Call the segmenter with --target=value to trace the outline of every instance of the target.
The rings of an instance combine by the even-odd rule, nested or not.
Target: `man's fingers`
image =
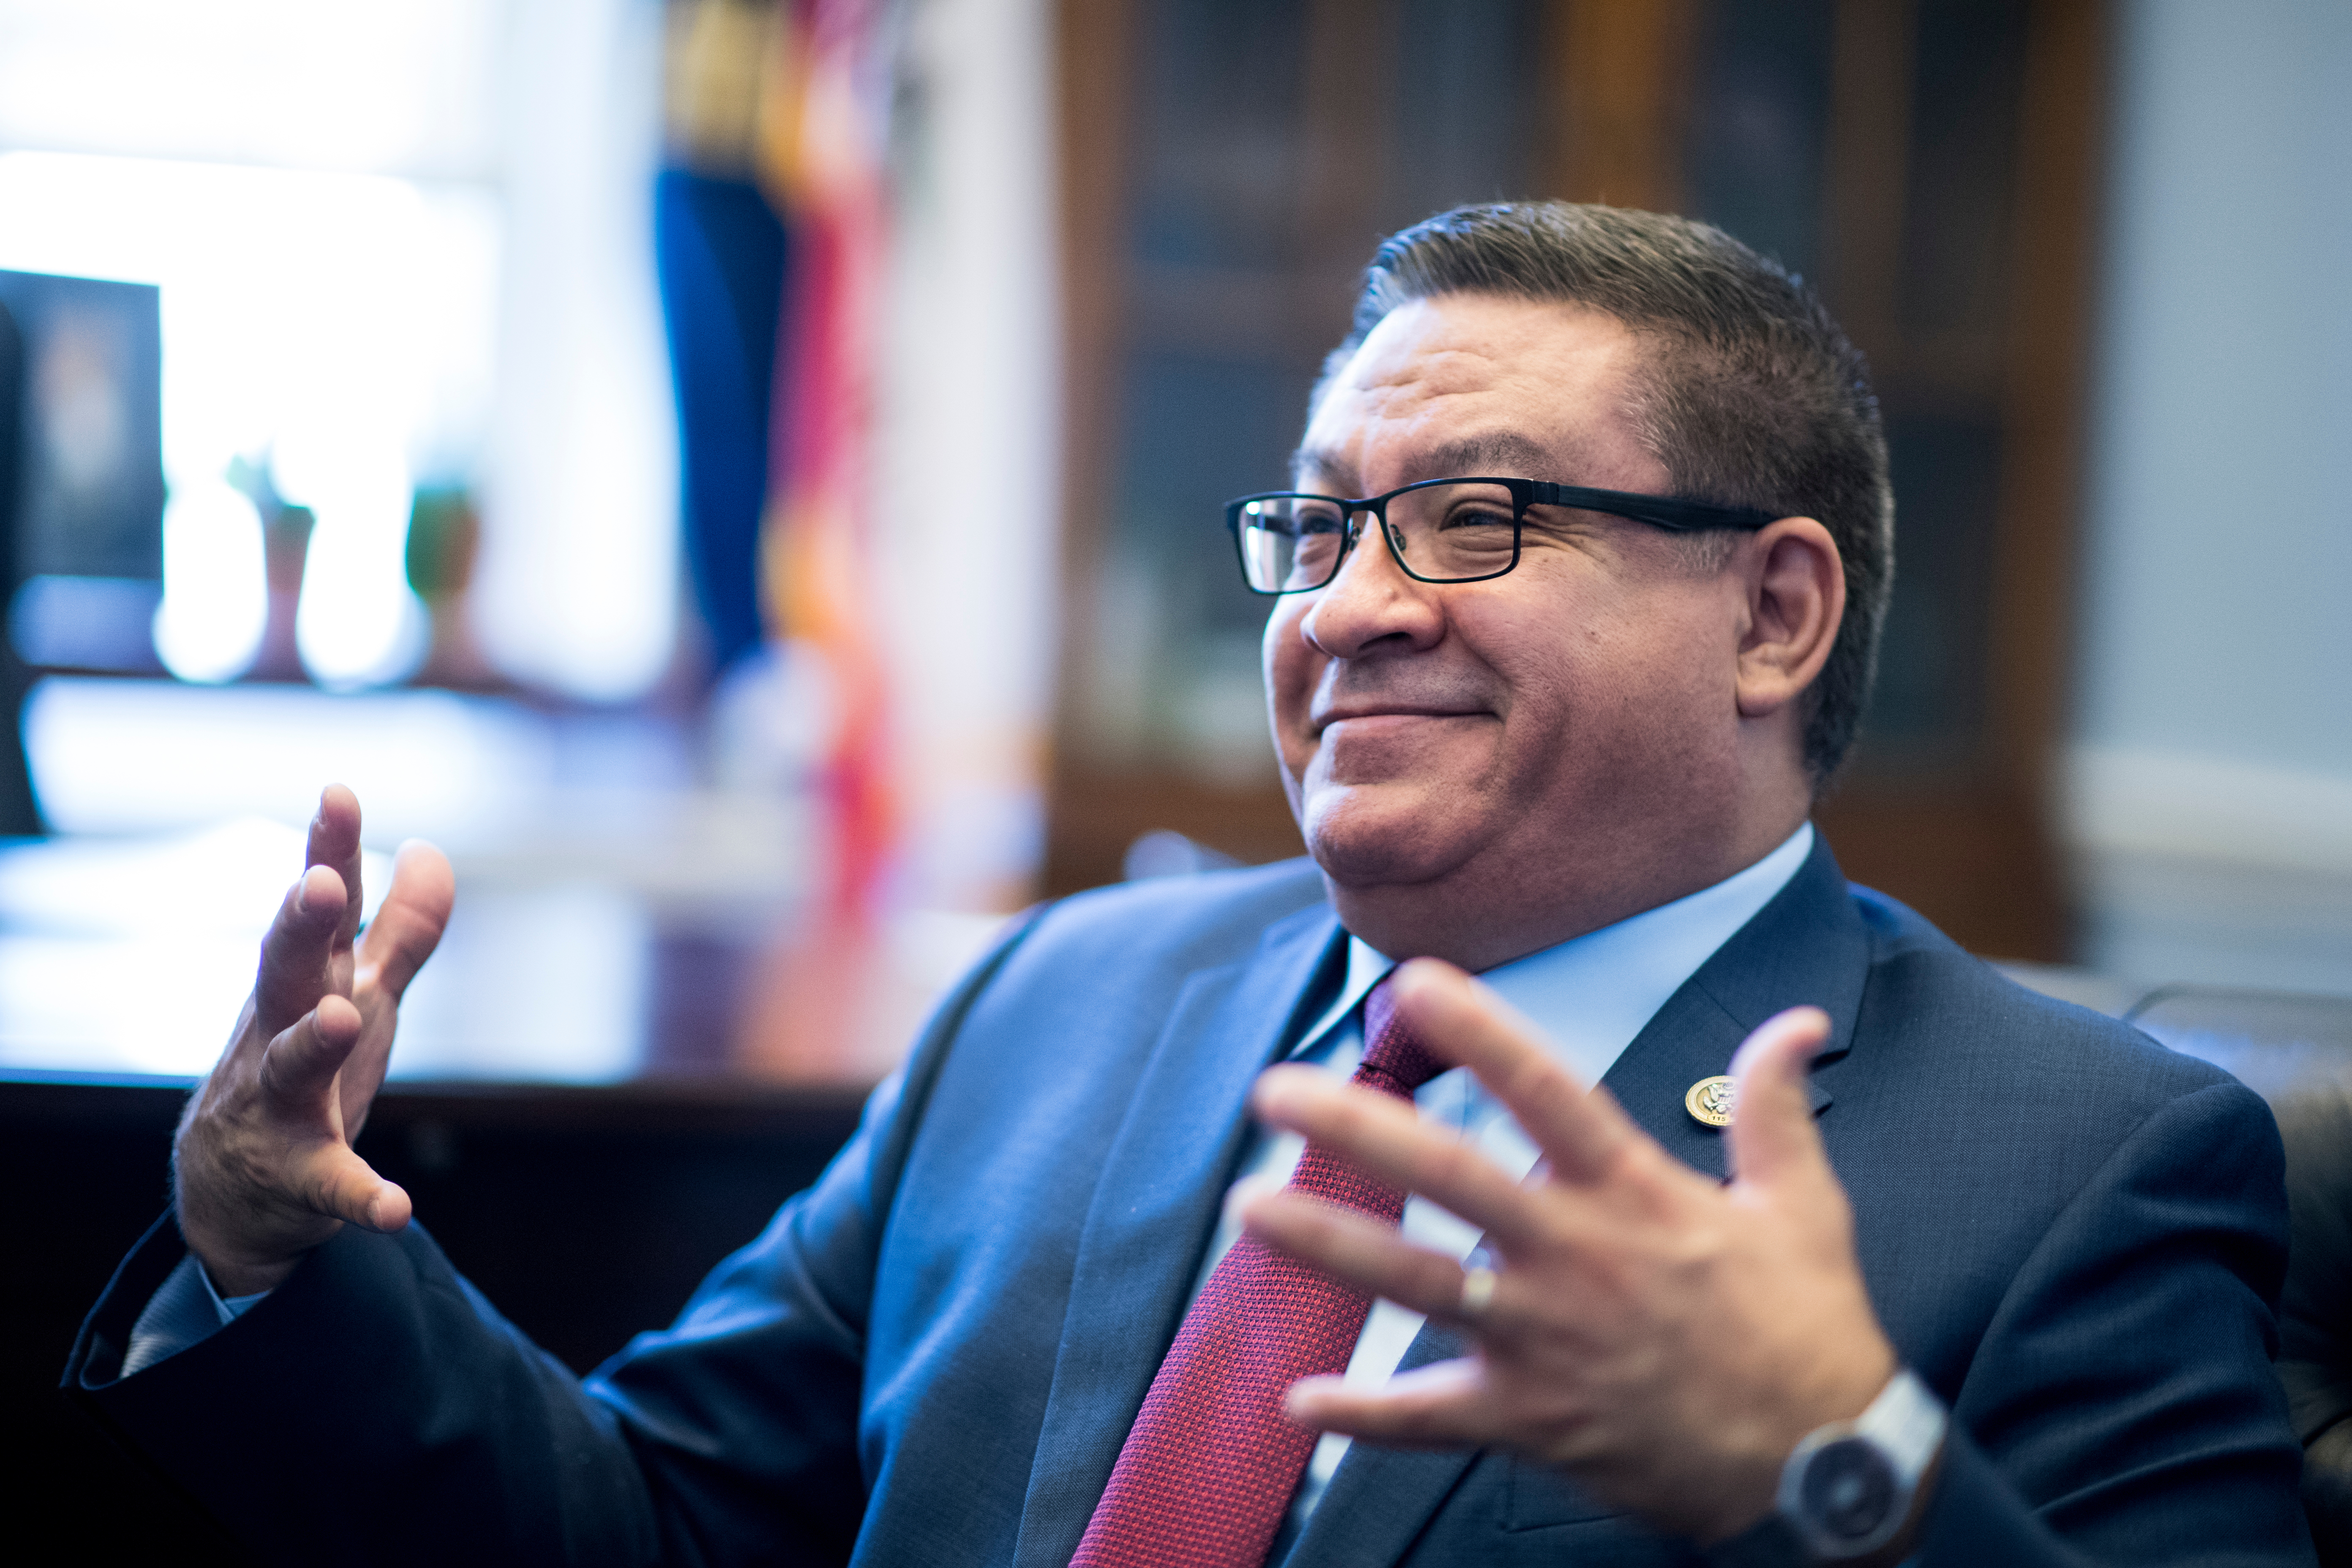
[[[1286,1399],[1285,1415],[1300,1426],[1399,1446],[1416,1447],[1467,1447],[1483,1445],[1492,1439],[1496,1423],[1488,1407],[1486,1373],[1480,1362],[1454,1359],[1397,1374],[1384,1384],[1369,1387],[1351,1386],[1337,1377],[1308,1378],[1293,1385]]]
[[[1769,1184],[1794,1171],[1827,1170],[1826,1158],[1815,1124],[1807,1088],[1808,1066],[1830,1038],[1831,1021],[1821,1009],[1803,1005],[1774,1016],[1751,1034],[1735,1055],[1730,1072],[1736,1081],[1736,1111],[1727,1133],[1729,1163],[1742,1181]]]
[[[1644,1136],[1609,1095],[1596,1094],[1559,1065],[1535,1037],[1531,1026],[1457,968],[1433,960],[1414,960],[1401,968],[1392,985],[1398,1009],[1421,1040],[1441,1058],[1467,1067],[1506,1105],[1548,1158],[1554,1179],[1574,1182],[1598,1177],[1629,1141]]]
[[[411,1200],[402,1188],[380,1176],[347,1145],[338,1142],[319,1148],[303,1173],[304,1202],[317,1212],[376,1231],[398,1231],[407,1224],[412,1213]]]
[[[324,866],[337,873],[348,895],[341,921],[334,933],[339,945],[348,945],[358,930],[364,900],[362,877],[361,808],[355,795],[346,786],[333,783],[322,791],[318,809],[310,824],[306,848],[306,868]]]
[[[435,847],[419,839],[404,842],[395,856],[392,883],[363,942],[363,961],[375,970],[378,983],[395,1002],[438,944],[454,905],[454,874],[446,857]]]
[[[272,1038],[312,1008],[331,988],[330,962],[334,935],[349,911],[345,886],[339,874],[327,867],[313,866],[289,889],[263,943],[256,986],[257,1005],[263,1039]]]
[[[268,1042],[262,1060],[261,1081],[267,1092],[284,1104],[306,1107],[326,1095],[341,1066],[361,1037],[363,1022],[357,1007],[347,998],[332,994],[320,1000],[316,1007]]]
[[[1458,1319],[1463,1268],[1451,1258],[1405,1242],[1395,1229],[1353,1209],[1315,1200],[1286,1189],[1255,1194],[1242,1201],[1240,1213],[1249,1235],[1346,1284],[1431,1316]]]
[[[1439,1131],[1423,1123],[1410,1103],[1307,1067],[1284,1066],[1268,1069],[1258,1080],[1253,1105],[1263,1121],[1302,1133],[1387,1184],[1424,1195],[1462,1218],[1494,1235],[1507,1247],[1528,1236],[1532,1222],[1522,1186],[1449,1130]]]

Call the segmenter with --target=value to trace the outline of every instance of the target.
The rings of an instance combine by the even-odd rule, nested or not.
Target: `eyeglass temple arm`
[[[1776,521],[1776,514],[1749,508],[1729,508],[1701,502],[1537,481],[1529,485],[1534,503],[1597,510],[1628,518],[1672,531],[1695,531],[1728,528],[1753,531]]]

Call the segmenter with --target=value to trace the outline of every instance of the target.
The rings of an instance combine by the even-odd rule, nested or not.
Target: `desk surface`
[[[900,918],[862,940],[805,931],[790,900],[685,900],[592,877],[469,875],[461,859],[458,903],[441,947],[410,989],[391,1068],[396,1084],[849,1086],[873,1083],[896,1064],[924,1012],[991,937],[994,917],[931,915]],[[300,838],[290,827],[252,819],[187,834],[16,842],[0,848],[0,1079],[185,1082],[207,1070],[227,1037],[250,986],[259,939],[299,865]],[[389,863],[371,855],[367,892],[379,897]]]

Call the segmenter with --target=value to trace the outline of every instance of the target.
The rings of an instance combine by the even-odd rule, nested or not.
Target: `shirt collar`
[[[1811,851],[1815,830],[1807,821],[1766,857],[1727,879],[1681,899],[1503,964],[1480,975],[1506,1002],[1534,1022],[1562,1060],[1587,1083],[1597,1083],[1642,1027],[1713,953],[1787,886]],[[1394,961],[1350,935],[1347,976],[1340,995],[1299,1040],[1300,1050],[1310,1050],[1349,1016],[1369,990],[1396,966]]]

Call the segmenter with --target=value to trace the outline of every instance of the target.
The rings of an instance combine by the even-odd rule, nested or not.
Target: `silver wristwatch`
[[[1921,1479],[1942,1443],[1949,1419],[1943,1406],[1915,1375],[1900,1370],[1858,1419],[1826,1424],[1802,1438],[1783,1466],[1777,1501],[1779,1514],[1816,1562],[1839,1563],[1866,1556],[1891,1542],[1908,1517]]]

